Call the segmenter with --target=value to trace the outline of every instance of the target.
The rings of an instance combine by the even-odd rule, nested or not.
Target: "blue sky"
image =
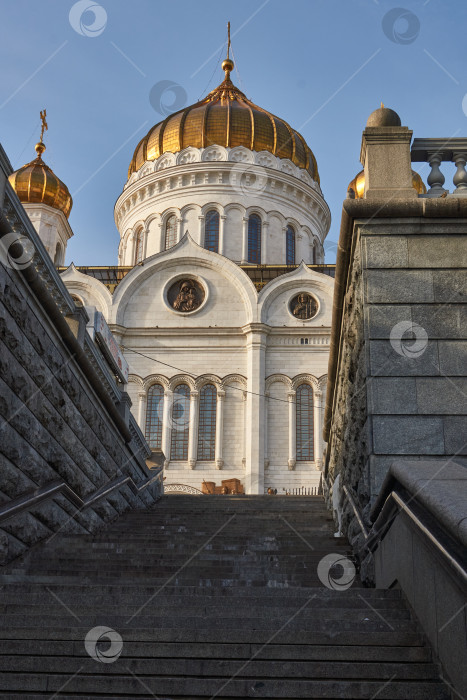
[[[323,192],[333,215],[326,262],[334,262],[333,242],[338,238],[341,207],[349,181],[358,172],[361,134],[368,116],[382,102],[395,109],[417,137],[465,136],[467,80],[467,53],[465,49],[467,3],[455,0],[360,0],[238,0],[232,4],[215,0],[101,0],[93,36],[85,36],[96,15],[89,11],[70,23],[71,0],[3,0],[0,33],[0,139],[15,169],[33,158],[39,134],[39,111],[46,107],[49,125],[44,159],[68,186],[75,199],[70,221],[75,235],[68,245],[67,264],[116,264],[119,237],[113,219],[113,207],[123,187],[134,147],[151,126],[164,118],[149,102],[152,87],[166,80],[181,86],[178,96],[190,105],[222,81],[219,57],[223,59],[227,20],[231,21],[236,69],[231,77],[255,103],[283,118],[302,133],[317,157]],[[162,99],[169,103],[173,95],[167,92]],[[446,177],[446,186],[452,188],[451,177]]]

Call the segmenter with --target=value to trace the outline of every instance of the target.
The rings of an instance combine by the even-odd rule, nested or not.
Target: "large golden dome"
[[[46,148],[41,140],[36,146],[37,158],[14,172],[9,177],[9,181],[22,203],[38,203],[47,205],[63,212],[68,219],[72,206],[72,198],[67,187],[42,160],[42,154]]]
[[[355,194],[355,199],[360,199],[364,197],[365,179],[364,170],[361,170],[349,184],[347,190],[348,192],[351,188]],[[426,187],[420,175],[416,171],[412,170],[412,186],[417,192],[418,195],[427,193]]]
[[[277,157],[289,159],[297,166],[307,170],[314,180],[319,182],[319,178],[316,160],[304,138],[284,121],[251,102],[231,81],[230,74],[234,62],[228,59],[223,62],[225,80],[201,101],[172,114],[152,128],[136,147],[128,172],[128,178],[148,160],[154,160],[166,152],[176,153],[188,147],[202,148],[215,144],[226,147],[243,146],[253,151],[268,151]]]

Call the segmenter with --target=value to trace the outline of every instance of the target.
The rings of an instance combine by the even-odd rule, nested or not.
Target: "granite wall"
[[[86,334],[80,332],[79,314],[13,191],[7,182],[0,216],[0,562],[4,564],[26,551],[31,546],[57,532],[93,532],[128,509],[145,508],[155,503],[161,492],[161,482],[145,463],[151,453],[128,409],[127,397],[106,366],[98,350]],[[80,499],[85,500],[117,478],[127,476],[132,480],[85,509],[80,509],[62,494],[7,517],[7,508],[21,498],[29,499],[41,487],[55,483],[66,484]],[[23,236],[23,246],[32,252],[25,264],[15,261],[10,244],[12,233]],[[4,175],[9,165],[3,153],[2,165]],[[148,484],[145,489],[131,488],[131,482],[137,487]]]
[[[327,473],[332,478],[341,473],[341,483],[349,488],[359,509],[366,515],[378,494],[389,467],[396,458],[415,460],[453,459],[467,466],[467,260],[467,201],[449,199],[423,200],[390,203],[390,215],[384,211],[385,204],[347,200],[344,206],[348,216],[349,240],[345,292],[342,296],[342,309],[331,417],[328,423]],[[353,539],[360,531],[347,500],[344,513],[345,532]]]

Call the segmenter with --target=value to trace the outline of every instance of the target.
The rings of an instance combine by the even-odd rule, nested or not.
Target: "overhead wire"
[[[172,369],[174,369],[181,373],[192,377],[196,379],[200,376],[192,372],[155,358],[149,356],[133,348],[130,348],[124,345],[119,346],[123,349],[141,356],[152,361],[163,365]],[[253,395],[289,404],[289,401],[261,393],[257,392],[253,392],[239,387],[229,386],[227,388],[236,390]],[[222,381],[218,381],[217,384],[221,385]],[[297,403],[295,400],[290,403]],[[320,410],[324,411],[323,406]]]

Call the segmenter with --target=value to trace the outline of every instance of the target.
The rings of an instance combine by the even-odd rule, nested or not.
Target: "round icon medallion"
[[[167,291],[167,300],[172,309],[180,313],[189,313],[198,309],[202,304],[205,298],[205,291],[203,287],[197,280],[190,278],[181,278],[172,284]]]
[[[308,320],[313,318],[318,313],[318,301],[310,294],[306,292],[301,292],[292,298],[289,303],[289,311],[297,320]]]

